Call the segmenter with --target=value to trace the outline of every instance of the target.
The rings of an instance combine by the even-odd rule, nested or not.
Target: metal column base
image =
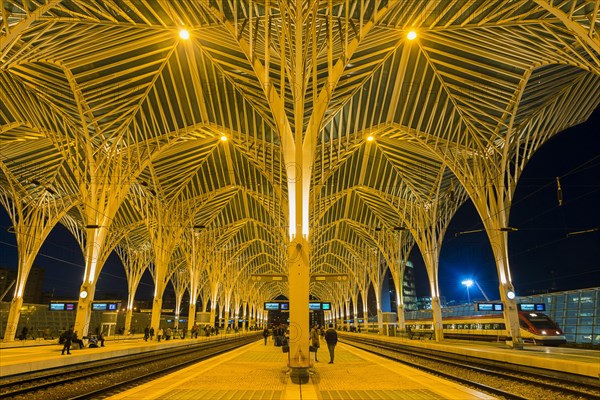
[[[308,367],[291,367],[290,377],[292,382],[296,384],[304,384],[308,383],[309,379],[309,376]]]

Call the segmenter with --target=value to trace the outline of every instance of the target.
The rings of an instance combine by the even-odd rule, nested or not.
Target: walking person
[[[320,347],[320,343],[318,326],[316,323],[311,330],[310,336],[311,340],[311,345],[314,350],[315,356],[315,362],[318,362],[317,352],[319,347]]]
[[[70,355],[71,353],[70,351],[71,343],[73,336],[73,326],[70,326],[70,328],[62,333],[61,335],[61,339],[64,339],[62,353],[61,351],[61,355],[64,355],[66,349],[67,354]]]
[[[327,344],[330,356],[330,359],[329,364],[333,364],[334,362],[334,355],[335,347],[337,343],[338,339],[337,333],[333,327],[333,323],[329,323],[329,327],[325,333],[325,340]]]

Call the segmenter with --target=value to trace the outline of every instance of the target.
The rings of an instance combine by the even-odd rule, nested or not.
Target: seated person
[[[74,332],[73,334],[72,341],[73,344],[79,344],[79,348],[82,349],[84,348],[84,345],[83,340],[78,338],[77,333],[78,332]]]
[[[96,336],[90,336],[89,338],[88,336],[89,347],[92,348],[97,348],[98,346],[98,340]]]

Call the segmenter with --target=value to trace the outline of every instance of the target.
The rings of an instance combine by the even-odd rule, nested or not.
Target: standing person
[[[158,342],[160,342],[162,338],[163,334],[163,329],[160,327],[159,326],[157,333],[157,338]]]
[[[73,337],[73,326],[70,326],[68,330],[64,331],[61,335],[61,338],[64,339],[64,344],[61,355],[64,355],[66,349],[68,355],[72,354],[70,353],[71,341]]]
[[[267,341],[269,334],[268,326],[267,328],[266,325],[263,331],[264,343],[265,347],[267,345]]]
[[[318,326],[316,323],[311,330],[310,339],[311,337],[311,345],[314,349],[315,357],[315,362],[318,362],[317,352],[319,347],[320,347],[319,333]]]
[[[154,335],[154,328],[152,327],[150,327],[149,331],[150,339],[152,342]]]
[[[146,326],[144,330],[144,340],[147,341],[150,335],[150,330],[149,326]]]
[[[330,356],[330,360],[329,364],[333,364],[334,362],[334,355],[335,347],[337,343],[338,339],[337,332],[334,330],[332,322],[331,324],[330,322],[329,327],[325,333],[325,340],[327,343],[328,348]]]

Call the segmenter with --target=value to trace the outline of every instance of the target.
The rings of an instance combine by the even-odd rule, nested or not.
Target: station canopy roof
[[[49,210],[83,242],[97,229],[106,228],[107,252],[118,246],[134,249],[169,247],[171,272],[175,277],[194,246],[204,248],[203,262],[217,267],[226,279],[255,274],[285,274],[289,223],[289,182],[310,176],[309,211],[311,271],[316,274],[348,274],[359,281],[377,259],[395,265],[415,243],[423,246],[429,236],[442,233],[455,210],[471,196],[492,197],[490,187],[505,187],[497,193],[508,200],[530,155],[553,135],[588,118],[600,100],[599,2],[578,0],[460,0],[436,1],[332,0],[246,0],[242,1],[188,0],[4,0],[0,17],[0,185],[4,197]],[[305,171],[291,157],[302,136]],[[284,282],[269,283],[271,297],[287,293]],[[326,285],[312,285],[312,295],[323,298]]]

